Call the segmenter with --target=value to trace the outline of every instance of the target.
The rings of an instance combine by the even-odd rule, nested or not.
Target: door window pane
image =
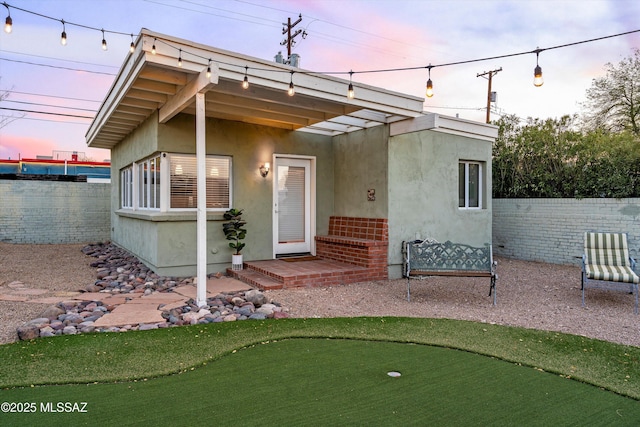
[[[278,228],[279,234],[278,239],[280,243],[304,242],[305,238],[305,168],[292,166],[278,166]]]

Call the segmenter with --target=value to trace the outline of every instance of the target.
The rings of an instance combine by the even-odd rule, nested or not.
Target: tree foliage
[[[618,133],[608,133],[601,130],[582,132],[575,130],[576,117],[565,116],[559,119],[529,119],[522,126],[516,116],[505,116],[496,122],[499,127],[499,134],[493,148],[493,196],[497,198],[535,198],[640,197],[640,137],[629,131]]]
[[[583,105],[584,110],[583,119],[585,128],[592,130],[599,129],[610,132],[629,131],[640,137],[640,49],[635,48],[632,56],[625,58],[616,65],[609,63],[605,64],[606,75],[593,80],[592,85],[586,92],[587,101]]]

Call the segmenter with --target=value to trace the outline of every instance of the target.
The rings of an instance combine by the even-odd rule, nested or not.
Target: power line
[[[310,16],[311,22],[304,28],[305,30],[315,21],[321,22],[341,28],[377,38],[417,48],[423,49],[426,47],[408,43],[404,41],[397,40],[377,34],[335,23],[319,18],[315,18]],[[280,12],[288,13],[289,14],[293,12],[280,9],[244,0],[235,0],[236,2],[264,8]]]
[[[21,104],[32,105],[57,108],[66,109],[76,110],[80,111],[97,112],[97,110],[89,109],[75,107],[71,107],[49,104],[38,103],[22,101],[7,100],[3,100],[3,102],[17,103]]]
[[[119,66],[92,63],[81,61],[72,60],[61,58],[52,57],[40,55],[30,54],[0,49],[0,52],[4,52],[19,55],[55,60],[74,63],[86,65],[90,65],[94,66],[119,69]]]
[[[81,122],[65,121],[53,120],[40,118],[28,117],[19,117],[4,115],[0,114],[0,118],[12,118],[18,120],[27,120],[38,121],[49,122],[58,123],[71,124],[87,126],[89,125],[85,122]]]
[[[89,73],[94,74],[106,75],[111,76],[116,76],[116,73],[111,73],[95,71],[83,69],[74,68],[58,66],[27,61],[23,61],[5,58],[0,58],[0,60],[17,63],[20,63],[29,65],[45,67],[65,70],[70,71],[77,71]]]
[[[24,92],[12,90],[6,90],[6,92],[19,94],[36,96],[54,98],[64,99],[68,100],[72,100],[88,102],[100,103],[103,101],[97,100],[92,100],[79,98],[69,97],[50,95],[27,92]]]
[[[268,26],[273,27],[273,25],[252,21],[246,19],[242,19],[229,16],[222,15],[204,11],[182,7],[175,5],[163,3],[158,1],[150,0],[143,0],[149,3],[152,3],[167,7],[199,13],[228,19],[235,20],[242,22],[246,22],[258,25]],[[256,17],[249,15],[212,7],[211,6],[199,5],[205,7],[209,7],[215,9],[222,10],[227,12],[249,17],[254,18],[260,20],[269,21],[264,18]],[[274,23],[278,23],[278,21],[272,21],[268,20]]]
[[[443,109],[464,110],[470,110],[479,111],[485,109],[485,107],[465,107],[445,106],[440,106],[428,105],[429,110],[430,109]]]
[[[342,75],[349,74],[351,77],[353,74],[376,73],[406,71],[425,69],[431,70],[432,68],[459,65],[492,60],[531,54],[539,55],[542,51],[557,49],[617,37],[634,33],[640,32],[640,29],[569,43],[543,48],[509,54],[459,61],[438,64],[421,66],[353,71],[319,71],[315,72],[309,71],[297,71],[283,70],[261,69],[261,71],[295,73],[314,75]],[[73,25],[98,31],[117,34],[130,35],[126,33],[101,29],[87,25],[71,23],[24,9],[13,6],[3,2],[2,4],[8,8],[12,7],[19,10],[49,19]],[[102,74],[114,76],[115,74],[53,66],[41,64],[25,62],[28,64],[79,71],[83,71],[91,73]],[[187,51],[172,45],[170,42],[163,41],[163,43],[183,53],[198,57],[202,59],[206,62],[211,59]],[[246,71],[250,68],[246,66],[242,66]],[[228,65],[239,66],[236,64],[225,64]],[[250,67],[253,69],[259,69],[261,68]],[[14,60],[12,62],[23,62]],[[1,58],[4,61],[9,59]],[[253,4],[248,2],[244,3]]]
[[[82,24],[70,22],[63,19],[60,19],[49,16],[11,5],[4,2],[1,4],[8,8],[6,9],[12,8],[20,11],[38,16],[47,19],[63,23],[63,25],[69,25],[87,29],[99,31],[103,33],[106,33],[124,35],[128,36],[133,34],[110,30],[106,30],[103,28],[99,28]]]
[[[58,113],[47,112],[31,110],[21,109],[17,109],[4,107],[0,107],[0,110],[4,110],[20,112],[33,113],[49,115],[65,117],[70,117],[88,119],[92,119],[95,117],[91,116],[85,116],[68,114]]]

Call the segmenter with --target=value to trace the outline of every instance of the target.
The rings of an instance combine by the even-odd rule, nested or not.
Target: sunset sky
[[[52,150],[82,151],[95,160],[109,159],[109,151],[86,148],[85,133],[94,115],[128,53],[131,37],[143,28],[268,60],[287,47],[281,47],[283,22],[303,16],[296,29],[306,30],[306,38],[298,37],[294,52],[301,56],[301,68],[321,72],[354,72],[353,80],[425,98],[426,69],[369,73],[359,71],[435,66],[431,71],[435,95],[425,100],[424,110],[484,122],[488,81],[476,75],[503,67],[493,79],[499,111],[525,117],[548,118],[581,112],[580,105],[594,78],[604,75],[606,62],[616,63],[633,54],[632,48],[640,46],[640,32],[541,52],[539,58],[545,82],[539,89],[532,85],[537,56],[530,54],[450,66],[439,65],[543,49],[640,29],[640,0],[523,0],[519,1],[475,0],[115,0],[6,0],[13,22],[13,33],[0,32],[0,91],[8,93],[8,98],[0,104],[0,115],[17,118],[0,130],[0,159],[51,155]],[[67,46],[61,46],[62,18],[66,22]],[[107,51],[101,50],[102,29],[106,30]],[[6,19],[8,9],[0,4],[0,18]],[[47,115],[13,110],[28,110],[52,113]]]

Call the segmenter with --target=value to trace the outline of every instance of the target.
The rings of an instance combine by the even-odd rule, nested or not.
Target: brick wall
[[[640,259],[640,198],[621,199],[492,199],[493,215],[493,244],[494,254],[512,258],[561,264],[579,264],[583,251],[584,231],[627,232],[629,239],[630,256]]]
[[[103,183],[35,181],[19,180],[0,180],[0,241],[11,243],[37,243],[42,244],[81,243],[110,240],[110,199],[111,185]]]
[[[316,253],[319,257],[348,263],[367,268],[367,280],[383,280],[388,278],[387,252],[388,248],[388,224],[386,218],[367,218],[332,216],[329,223],[329,236],[316,236]]]

